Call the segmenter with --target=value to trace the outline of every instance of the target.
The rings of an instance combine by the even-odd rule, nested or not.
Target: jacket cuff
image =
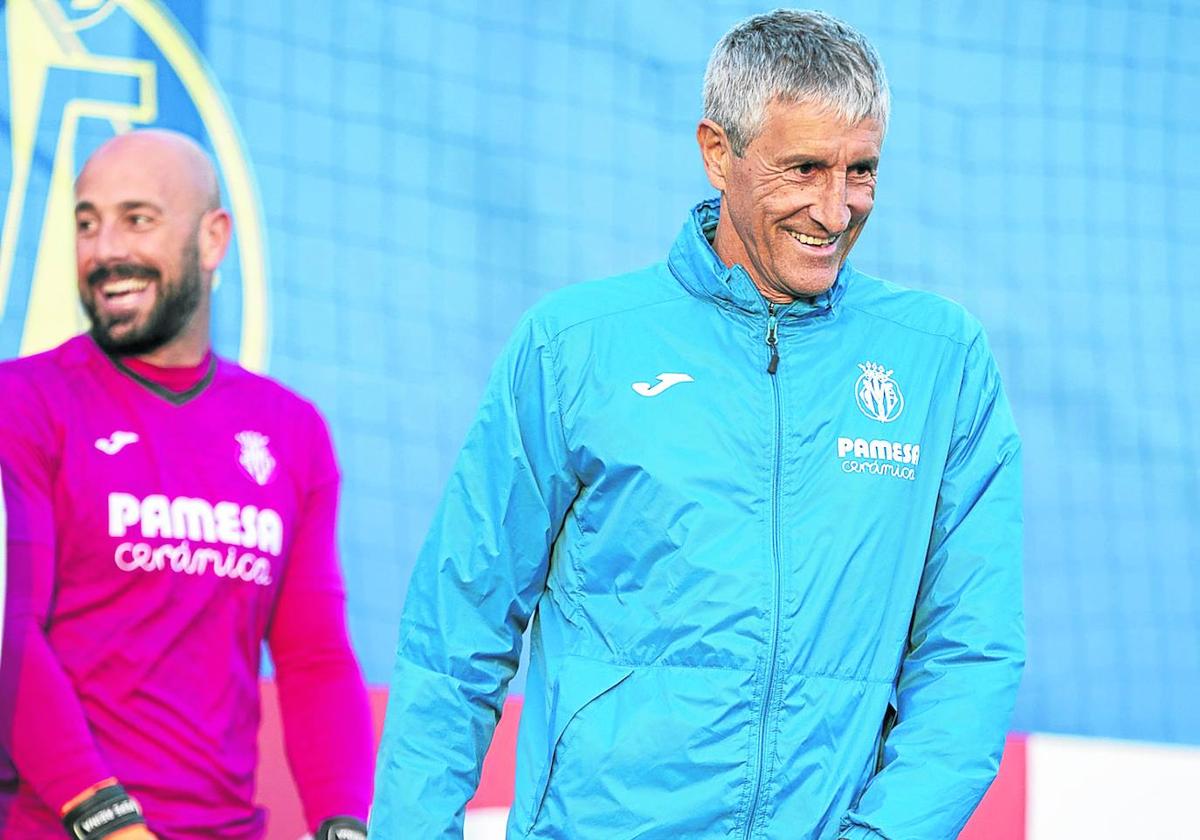
[[[841,840],[888,840],[884,834],[865,826],[843,823],[843,827],[836,836]]]

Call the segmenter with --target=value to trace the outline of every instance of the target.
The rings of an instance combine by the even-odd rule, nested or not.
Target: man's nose
[[[125,260],[128,256],[128,239],[116,224],[100,224],[97,229],[94,237],[92,237],[93,255],[96,261],[102,263],[111,263]]]
[[[809,211],[812,218],[831,235],[841,234],[847,228],[852,215],[848,204],[847,179],[845,173],[829,172],[827,177],[819,187]]]

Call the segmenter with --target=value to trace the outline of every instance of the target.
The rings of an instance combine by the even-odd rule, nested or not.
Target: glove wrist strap
[[[359,819],[347,816],[331,817],[320,824],[312,840],[367,840],[367,825]]]
[[[140,806],[118,783],[103,788],[68,811],[62,818],[63,824],[72,840],[100,840],[123,828],[145,822]]]

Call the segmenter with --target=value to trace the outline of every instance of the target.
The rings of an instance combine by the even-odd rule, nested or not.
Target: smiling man
[[[221,206],[217,179],[203,152],[192,144],[174,141],[166,132],[146,132],[130,136],[101,148],[83,169],[76,183],[77,273],[81,302],[92,322],[90,335],[104,351],[167,367],[194,365],[208,353],[210,312],[206,283],[222,258],[231,233],[231,218]],[[128,166],[121,157],[150,155],[141,177],[152,182],[139,191],[130,189]],[[123,196],[110,207],[102,206],[104,198]],[[155,156],[177,158],[169,161],[154,160]]]
[[[956,837],[996,773],[1023,661],[1019,440],[982,329],[960,306],[862,274],[846,261],[871,211],[890,104],[878,55],[858,32],[821,13],[778,11],[742,22],[721,39],[710,60],[697,139],[708,178],[720,195],[695,207],[665,262],[628,275],[570,287],[550,296],[523,319],[498,364],[415,569],[407,597],[376,785],[373,838],[457,837],[529,622],[532,645],[509,836],[544,838],[945,840]]]
[[[77,279],[92,329],[47,353],[0,364],[0,455],[9,530],[5,649],[0,674],[0,838],[29,839],[256,840],[264,836],[266,815],[254,802],[261,646],[268,642],[276,669],[288,754],[310,827],[320,840],[364,837],[373,745],[365,689],[345,629],[345,600],[334,540],[339,478],[328,432],[315,407],[288,390],[212,354],[209,328],[213,275],[230,242],[232,221],[221,205],[216,172],[202,149],[182,134],[142,130],[110,140],[88,160],[76,183]]]

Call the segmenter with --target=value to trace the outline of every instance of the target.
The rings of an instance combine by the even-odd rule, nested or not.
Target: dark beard
[[[100,319],[90,296],[83,298],[83,305],[91,321],[90,335],[107,354],[118,356],[140,356],[154,352],[176,338],[188,324],[201,300],[202,290],[197,244],[193,242],[183,255],[182,271],[177,283],[167,285],[163,283],[159,272],[148,266],[125,263],[98,269],[87,277],[90,288],[114,275],[118,277],[147,279],[158,284],[158,298],[142,327],[128,332],[116,339],[112,334],[113,328],[125,322],[114,318],[105,322]]]

